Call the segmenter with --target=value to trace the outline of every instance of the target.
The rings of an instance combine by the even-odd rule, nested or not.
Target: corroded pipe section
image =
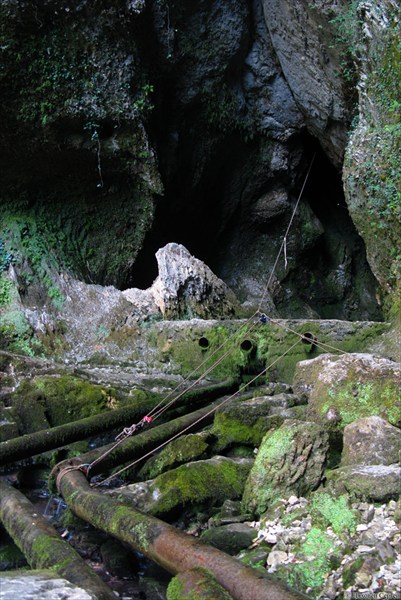
[[[126,407],[112,410],[87,418],[48,429],[39,431],[12,439],[0,443],[0,466],[61,447],[105,432],[120,426],[129,425],[134,421],[139,420],[156,406],[160,401],[159,397],[145,400],[138,401]],[[235,390],[237,385],[232,381],[226,381],[214,385],[200,386],[184,393],[174,402],[174,407],[191,407],[207,399],[208,401]]]
[[[280,582],[249,567],[232,557],[207,545],[164,522],[156,518],[143,514],[111,497],[100,493],[90,488],[84,476],[79,471],[69,471],[59,481],[59,490],[69,507],[75,514],[95,527],[104,531],[130,546],[134,550],[140,552],[173,574],[199,567],[205,568],[212,573],[221,586],[225,588],[235,600],[300,600],[306,597],[290,589]]]
[[[0,481],[0,518],[6,529],[16,544],[22,551],[31,567],[37,569],[50,568],[58,575],[94,595],[97,600],[115,600],[115,596],[112,591],[85,562],[71,546],[59,536],[56,530],[42,517],[38,514],[37,510],[25,496],[16,489]]]

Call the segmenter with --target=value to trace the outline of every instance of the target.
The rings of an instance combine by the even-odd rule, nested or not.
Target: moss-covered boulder
[[[231,555],[235,555],[242,550],[249,547],[255,538],[255,529],[244,523],[233,523],[226,525],[222,525],[217,527],[213,527],[204,531],[201,536],[201,540],[208,544],[213,546]]]
[[[203,434],[191,434],[182,436],[171,442],[158,454],[147,461],[138,474],[141,479],[152,479],[164,472],[177,467],[182,464],[196,459],[202,456],[210,445],[206,442],[207,435]]]
[[[210,572],[200,567],[197,567],[190,570],[179,573],[172,579],[167,589],[167,600],[207,600],[213,598],[213,600],[232,600],[232,596],[221,586]]]
[[[401,455],[401,433],[400,429],[391,425],[382,418],[374,416],[360,419],[346,426],[344,430],[343,443],[343,449],[341,459],[341,466],[358,465],[389,465],[399,462]]]
[[[212,432],[218,437],[217,448],[221,450],[234,444],[249,444],[255,446],[259,446],[266,432],[271,429],[275,429],[281,425],[285,418],[296,418],[296,412],[292,409],[299,401],[298,397],[292,394],[282,394],[275,396],[264,396],[242,400],[234,400],[216,411]]]
[[[321,424],[335,423],[337,428],[342,430],[345,426],[360,418],[371,416],[379,416],[393,425],[401,424],[401,364],[369,354],[348,354],[339,356],[326,354],[309,361],[302,361],[297,365],[293,383],[294,391],[300,395],[304,395],[308,400],[307,417],[311,420]]]
[[[15,420],[11,421],[5,419],[0,420],[0,442],[6,441],[13,438],[18,436],[18,426]]]
[[[243,499],[243,510],[259,515],[267,511],[270,505],[282,497],[288,497],[292,495],[305,496],[308,492],[317,488],[321,481],[329,446],[327,432],[314,423],[288,420],[278,429],[272,432],[268,432],[261,443],[255,462],[246,483]]]
[[[397,500],[401,494],[401,468],[396,465],[358,465],[345,467],[326,473],[330,487],[336,494],[348,494],[355,499],[372,502],[387,502],[391,500]]]
[[[60,375],[55,376],[40,376],[23,380],[11,398],[12,412],[18,424],[20,434],[29,433],[94,415],[111,408],[116,405],[115,390],[92,383],[71,375]]]
[[[252,459],[230,459],[219,455],[210,459],[188,463],[158,476],[156,479],[141,483],[137,483],[113,490],[110,494],[128,502],[133,502],[137,508],[156,516],[170,515],[183,506],[199,504],[211,501],[216,505],[221,504],[228,498],[234,499],[240,498],[243,492],[247,476],[253,463]]]

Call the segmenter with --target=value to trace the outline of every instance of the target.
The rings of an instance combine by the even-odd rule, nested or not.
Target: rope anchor
[[[153,421],[152,417],[148,416],[144,416],[138,423],[134,424],[129,427],[123,429],[121,433],[116,436],[115,440],[117,441],[121,441],[127,438],[132,436],[133,434],[142,429],[145,425],[145,424],[149,424]]]

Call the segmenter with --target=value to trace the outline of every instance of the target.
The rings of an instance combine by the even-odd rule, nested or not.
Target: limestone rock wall
[[[377,283],[390,294],[394,289],[394,260],[386,261],[396,237],[396,224],[382,237],[377,225],[374,236],[366,233],[366,191],[355,183],[360,165],[350,145],[345,175],[349,210],[366,244],[375,280],[366,262],[364,246],[349,216],[341,188],[340,171],[351,114],[349,101],[355,88],[343,78],[344,59],[338,38],[347,5],[336,0],[305,2],[207,0],[197,3],[169,1],[72,2],[65,5],[53,0],[18,3],[7,0],[0,7],[2,55],[0,115],[4,124],[0,139],[0,150],[4,174],[0,208],[0,283],[2,308],[17,296],[24,306],[62,305],[66,295],[58,283],[61,272],[90,284],[113,285],[120,289],[149,287],[156,275],[155,251],[173,241],[184,245],[232,289],[250,315],[263,297],[265,310],[286,317],[382,318],[376,299]],[[269,291],[265,288],[313,154],[318,155],[282,255],[276,266]],[[373,63],[373,45],[364,47],[366,69]],[[385,122],[381,131],[393,151],[398,137],[387,135]],[[383,12],[396,10],[392,1],[377,3]],[[382,31],[379,17],[371,34]],[[375,109],[369,118],[375,120],[383,111]],[[353,138],[354,149],[361,147],[357,137]],[[361,99],[361,113],[369,104]],[[392,200],[388,205],[395,221]],[[383,178],[388,176],[383,162]]]
[[[399,83],[401,74],[400,66],[401,46],[401,10],[398,2],[390,0],[364,2],[359,11],[353,18],[358,18],[358,38],[353,40],[353,52],[357,60],[359,76],[358,87],[359,100],[357,125],[352,132],[347,149],[343,176],[347,202],[351,216],[366,245],[368,261],[374,274],[380,285],[381,292],[389,306],[393,307],[394,314],[400,314],[401,262],[400,258],[401,216],[401,187],[399,174],[400,166],[401,132],[400,122],[401,94]]]
[[[336,35],[336,29],[333,21],[340,11],[343,3],[338,0],[283,0],[263,0],[264,14],[271,38],[284,75],[294,97],[298,108],[303,114],[307,127],[318,140],[336,167],[341,167],[347,138],[347,128],[350,117],[350,113],[341,75],[340,54],[338,46],[334,43]]]

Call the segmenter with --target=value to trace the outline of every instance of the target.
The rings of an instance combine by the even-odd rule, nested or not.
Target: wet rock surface
[[[260,514],[252,525],[257,539],[237,542],[248,546],[248,559],[314,598],[347,598],[356,592],[396,594],[400,589],[399,427],[401,423],[400,362],[398,331],[385,323],[358,321],[399,315],[400,264],[399,173],[399,8],[395,0],[352,2],[293,0],[175,2],[168,0],[61,3],[5,0],[0,7],[2,66],[0,76],[1,155],[4,167],[0,203],[0,345],[13,353],[0,353],[0,441],[115,407],[147,393],[170,394],[188,378],[192,381],[218,360],[209,380],[233,379],[244,387],[259,375],[269,378],[266,388],[223,409],[190,448],[191,438],[154,456],[139,476],[130,471],[125,487],[136,491],[135,502],[173,518],[178,526],[194,536],[222,527],[245,530],[241,523]],[[132,557],[84,523],[58,525],[58,529],[122,599],[165,600],[169,577],[136,556]],[[42,488],[51,463],[102,444],[114,432],[29,459],[5,472],[8,481],[26,491],[47,515],[48,492]],[[69,598],[73,590],[33,580],[35,596]],[[21,566],[21,558],[12,547],[1,566]],[[29,592],[17,579],[15,600]],[[359,113],[348,135],[357,92]],[[63,504],[57,499],[54,518],[59,519]],[[371,352],[373,342],[380,356],[351,353]],[[253,314],[249,322],[230,318]],[[319,356],[328,350],[343,356]],[[190,574],[183,585],[195,586]]]
[[[94,596],[89,594],[83,589],[61,578],[55,578],[53,574],[42,572],[29,571],[23,572],[19,571],[14,573],[1,573],[1,593],[3,600],[34,600],[39,598],[45,600],[95,600]]]
[[[46,306],[48,313],[68,300],[68,292],[59,277],[124,289],[147,288],[157,275],[153,255],[170,241],[185,245],[235,291],[246,310],[252,311],[264,298],[265,308],[282,315],[351,318],[381,318],[381,308],[375,297],[377,285],[367,263],[364,247],[345,208],[340,172],[349,121],[340,47],[333,21],[341,12],[336,2],[254,3],[208,0],[197,6],[151,3],[119,4],[100,12],[88,2],[58,12],[53,1],[39,7],[29,1],[18,9],[9,1],[0,15],[5,36],[3,119],[9,124],[2,145],[7,175],[1,208],[8,256],[14,252],[11,266],[7,258],[7,279],[33,313]],[[265,287],[304,178],[316,149],[316,164],[287,240],[287,259],[279,261],[269,291]],[[21,318],[12,309],[6,317],[8,344],[14,344],[13,327]],[[148,294],[135,293],[137,303],[153,312]],[[53,331],[58,326],[41,312],[40,327]],[[32,142],[27,150],[24,137],[29,136]],[[316,259],[323,250],[327,259]],[[13,142],[14,153],[6,152]],[[32,313],[30,322],[39,323]],[[50,100],[43,92],[51,90]]]
[[[167,589],[167,599],[173,598],[179,600],[186,600],[190,594],[196,594],[201,598],[213,598],[213,600],[232,600],[232,596],[224,589],[206,569],[199,567],[181,573],[175,576],[170,583]]]
[[[208,529],[202,533],[201,540],[231,555],[236,555],[241,550],[251,545],[255,536],[254,530],[248,525],[244,523],[232,523],[234,524],[222,525]]]
[[[182,461],[192,460],[186,454],[181,456],[179,440],[171,444],[171,448],[156,455],[139,476],[147,478],[153,463],[162,462],[161,468],[168,470],[155,479],[121,486],[122,480],[111,482],[111,486],[119,486],[109,492],[148,511],[173,519],[174,524],[189,533],[241,557],[246,563],[270,572],[314,598],[334,598],[358,590],[396,589],[400,546],[397,531],[400,510],[398,506],[400,471],[396,466],[359,464],[323,471],[328,450],[329,433],[313,423],[295,419],[276,424],[268,436],[277,436],[277,443],[287,440],[284,429],[288,432],[289,448],[283,448],[264,470],[266,478],[262,483],[251,478],[254,467],[263,455],[265,442],[254,452],[256,444],[252,440],[248,447],[255,459],[236,459],[221,457],[187,463],[175,468]],[[149,564],[144,570],[140,557],[125,554],[123,547],[116,549],[107,537],[81,525],[64,523],[59,530],[103,578],[123,598],[165,599],[169,577],[155,571],[156,582],[152,583]],[[270,382],[258,389],[248,391],[255,397],[237,400],[241,423],[247,413],[252,421],[252,406],[259,416],[260,403],[279,413],[300,408],[306,398],[293,394],[290,384]],[[359,419],[349,427],[352,432],[371,431],[373,456],[383,457],[383,439],[388,433],[395,453],[399,430],[377,417]],[[198,440],[195,450],[210,456],[216,446],[217,427],[186,438]],[[88,367],[85,377],[94,379],[102,373],[104,383],[111,376],[116,379],[120,367]],[[253,493],[269,491],[269,500],[257,506],[250,501],[250,489]],[[354,460],[361,456],[357,436],[346,442],[342,454],[347,457],[347,444],[351,444],[356,453]],[[19,478],[18,485],[41,486],[44,480]],[[241,449],[244,442],[238,439],[225,451],[229,454]],[[372,478],[390,470],[390,483]],[[136,374],[134,369],[122,386],[127,391]],[[209,464],[216,468],[215,488],[213,471],[203,470]],[[308,492],[308,498],[298,497],[300,488]],[[261,514],[258,522],[251,521],[255,512]],[[191,448],[183,439],[185,453]],[[378,507],[373,502],[388,503]],[[231,495],[234,500],[222,502]],[[232,426],[232,435],[236,430],[235,422]],[[19,381],[21,372],[15,374]]]
[[[356,466],[341,467],[330,475],[330,479],[338,493],[348,493],[353,497],[366,501],[381,502],[399,498],[401,490],[401,468],[397,465],[391,465],[387,466],[383,465],[360,465]]]
[[[283,72],[294,96],[298,108],[305,117],[310,128],[318,138],[335,164],[341,164],[346,141],[346,124],[349,117],[349,110],[342,85],[337,75],[340,58],[336,46],[327,47],[324,42],[327,35],[335,35],[335,29],[332,21],[337,14],[338,8],[336,4],[316,1],[308,4],[305,0],[290,1],[264,0],[263,6],[266,23]],[[304,30],[308,30],[308,40],[305,44]],[[290,20],[291,28],[286,26]]]
[[[129,485],[109,492],[112,496],[116,496],[134,504],[137,508],[150,514],[163,516],[177,514],[177,510],[187,505],[192,505],[207,501],[222,502],[226,499],[235,499],[241,497],[248,474],[253,462],[252,459],[241,458],[231,459],[220,455],[207,460],[191,462],[160,475],[156,479]]]
[[[303,402],[297,395],[289,393],[281,393],[269,396],[262,395],[249,399],[238,399],[234,398],[232,402],[218,410],[215,417],[212,431],[218,436],[218,447],[223,448],[235,444],[248,444],[256,446],[260,446],[262,440],[267,431],[278,428],[286,419],[302,417],[299,412],[298,416],[296,407],[301,406]]]

